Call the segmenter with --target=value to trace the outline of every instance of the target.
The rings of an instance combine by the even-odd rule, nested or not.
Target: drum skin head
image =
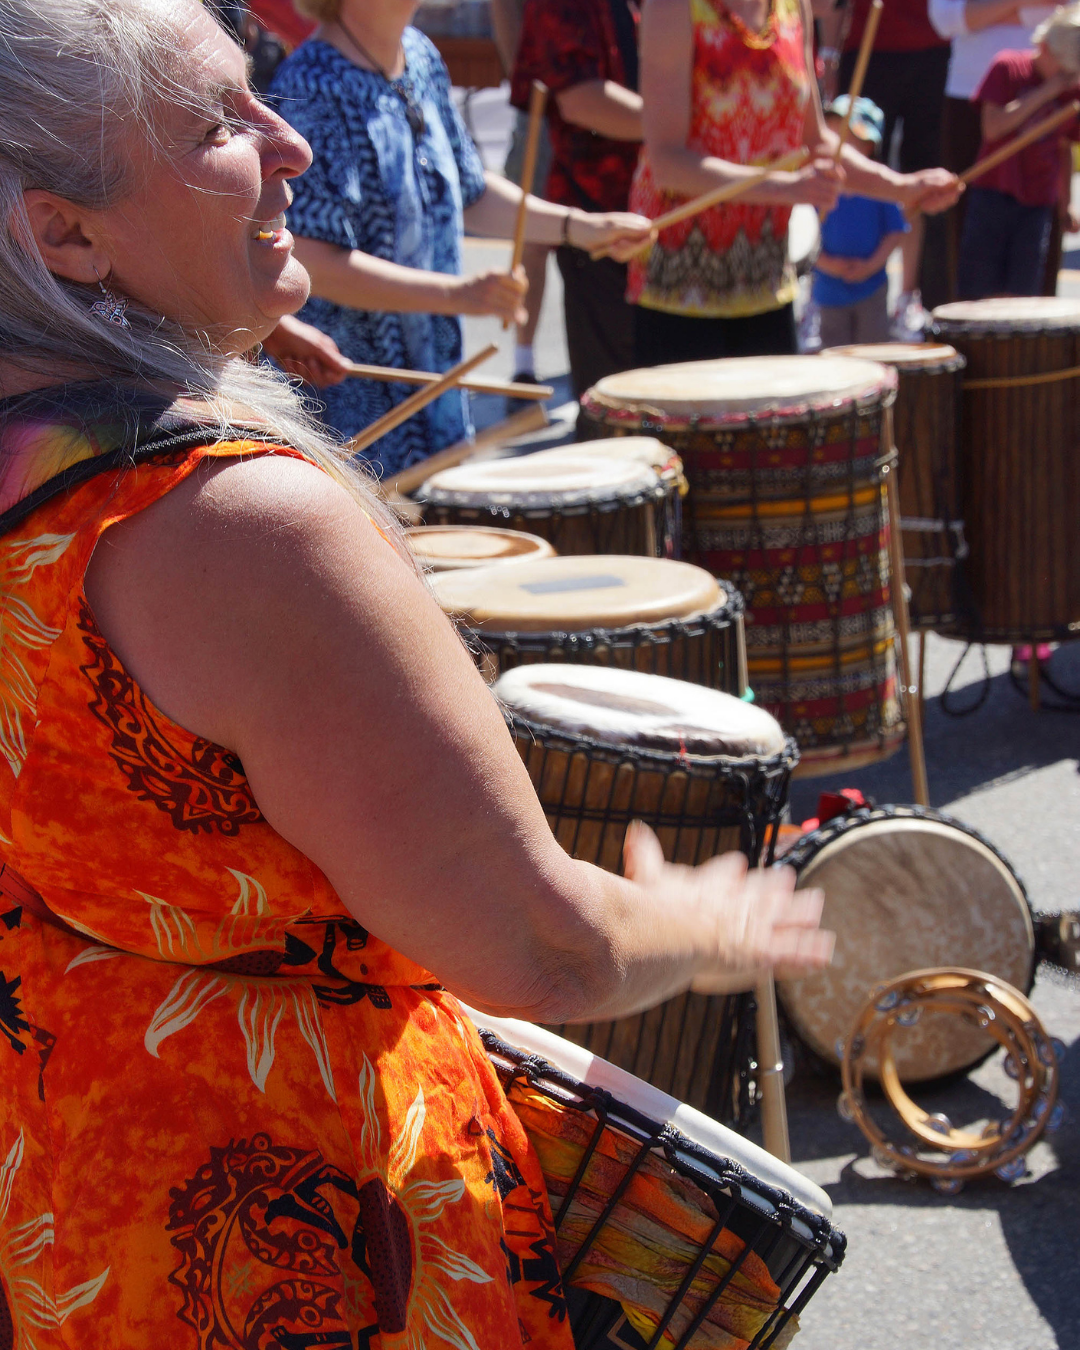
[[[521,456],[469,462],[434,474],[417,493],[417,499],[460,506],[477,505],[503,505],[521,508],[556,507],[628,499],[657,488],[657,470],[639,460],[573,452],[568,448],[557,451],[541,451]]]
[[[947,332],[969,330],[1000,331],[1072,329],[1080,327],[1080,301],[1065,297],[1034,296],[1030,297],[1004,297],[975,301],[960,301],[937,307],[932,313],[933,322]]]
[[[429,567],[436,571],[467,569],[505,563],[536,560],[555,556],[555,551],[547,541],[537,536],[513,530],[479,526],[415,526],[405,532],[411,550]]]
[[[826,349],[823,355],[834,356],[844,355],[895,366],[903,370],[944,367],[956,370],[965,364],[964,360],[954,348],[944,343],[899,343],[884,343],[844,345]]]
[[[619,555],[583,555],[517,563],[512,567],[443,574],[432,579],[436,597],[444,611],[481,632],[571,632],[649,624],[702,615],[721,606],[727,598],[714,577],[702,568],[671,560]]]
[[[781,727],[770,714],[734,696],[687,682],[612,667],[550,664],[519,666],[501,675],[492,691],[503,705],[529,722],[566,736],[580,736],[608,745],[644,748],[673,753],[737,758],[770,757],[783,751],[786,741]]]
[[[751,415],[795,416],[809,409],[837,409],[855,402],[878,398],[895,386],[895,377],[889,369],[876,363],[843,356],[797,356],[734,358],[677,364],[625,372],[602,378],[589,394],[594,403],[628,411],[654,411],[673,419],[693,417],[742,420]]]
[[[819,974],[780,985],[782,1001],[800,1038],[830,1063],[839,1064],[835,1042],[849,1035],[864,1002],[877,984],[926,967],[953,966],[988,972],[1025,991],[1033,973],[1034,937],[1029,908],[1019,883],[1002,861],[981,842],[945,821],[910,818],[874,819],[834,837],[799,870],[799,888],[822,887],[826,896],[822,926],[837,933],[834,963]],[[905,1081],[925,1080],[962,1070],[977,1062],[995,1043],[986,1034],[953,1018],[925,1016],[915,1027],[898,1030],[893,1043],[899,1072]],[[876,1060],[867,1056],[868,1069],[876,1072]]]

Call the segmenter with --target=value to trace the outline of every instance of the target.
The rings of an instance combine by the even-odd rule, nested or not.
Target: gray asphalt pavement
[[[837,1079],[802,1063],[789,1090],[792,1144],[797,1165],[828,1192],[850,1241],[848,1260],[808,1306],[796,1344],[803,1350],[906,1350],[917,1345],[959,1350],[1080,1350],[1080,988],[1040,975],[1032,997],[1049,1031],[1069,1046],[1062,1069],[1062,1095],[1070,1111],[1062,1130],[1030,1153],[1028,1177],[1009,1187],[996,1179],[971,1185],[957,1198],[940,1197],[925,1184],[901,1182],[875,1166],[860,1132],[836,1116]],[[1013,862],[1037,910],[1080,908],[1080,717],[1050,710],[1034,714],[1008,681],[1008,649],[990,648],[988,697],[979,709],[963,719],[945,716],[938,697],[964,647],[932,636],[928,643],[926,749],[932,804],[976,826]],[[986,1120],[1014,1099],[996,1056],[959,1083],[918,1098],[960,1122]],[[856,786],[881,803],[913,800],[906,751],[884,764],[829,780],[799,781],[791,794],[794,819],[815,815],[818,791],[829,786]],[[559,276],[552,263],[537,345],[537,374],[558,384],[555,405],[568,401]],[[491,373],[511,375],[512,337],[487,320],[467,322],[468,350],[494,339],[503,345]],[[958,704],[978,698],[983,684],[978,650],[969,653],[953,685]],[[1080,643],[1055,654],[1053,668],[1061,681],[1080,691]],[[505,266],[506,246],[468,243],[467,267]],[[476,407],[479,422],[492,422],[503,414],[499,400],[489,399]],[[551,434],[572,438],[572,404]]]

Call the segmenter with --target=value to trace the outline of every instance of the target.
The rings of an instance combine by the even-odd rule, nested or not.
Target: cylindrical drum
[[[896,394],[895,371],[857,358],[800,356],[702,361],[606,377],[582,399],[584,412],[613,436],[645,430],[672,445],[682,458],[690,490],[684,509],[684,557],[730,579],[745,599],[749,680],[759,703],[775,715],[800,744],[802,773],[832,772],[840,759],[849,768],[885,757],[899,747],[903,734],[897,688],[882,441],[883,412]]]
[[[606,555],[589,557],[552,558],[532,563],[440,575],[432,581],[441,608],[459,623],[487,679],[516,666],[541,662],[562,662],[612,666],[668,676],[742,695],[746,688],[742,597],[700,567],[664,559]]]
[[[1004,857],[969,826],[931,809],[889,806],[838,817],[802,839],[782,859],[797,869],[800,888],[821,887],[825,895],[823,926],[837,933],[835,956],[827,970],[780,984],[780,998],[797,1035],[822,1058],[839,1065],[844,1041],[873,988],[914,970],[950,965],[979,970],[1028,991],[1034,972],[1035,940],[1031,913],[1023,886]],[[983,1029],[958,1026],[952,1019],[925,1017],[905,1028],[892,1044],[901,1078],[914,1081],[930,1079],[972,1066],[996,1044]]]
[[[957,456],[961,403],[961,374],[966,364],[964,357],[947,344],[930,342],[851,345],[830,349],[829,354],[859,357],[895,367],[899,379],[893,418],[897,450],[903,545],[911,624],[916,629],[949,632],[969,607],[962,579],[967,549],[961,512]]]
[[[557,452],[543,451],[523,456],[469,462],[435,474],[417,491],[416,499],[422,506],[424,523],[497,526],[530,532],[546,539],[561,556],[609,553],[658,556],[661,551],[661,522],[667,492],[653,466],[635,459],[618,460],[585,453],[574,456],[566,449]]]
[[[442,526],[418,526],[405,531],[409,546],[425,567],[435,572],[466,570],[498,564],[537,560],[554,556],[554,550],[548,542],[540,537],[513,530],[489,527]]]
[[[669,861],[696,865],[717,854],[741,847],[754,861],[772,845],[797,752],[773,718],[753,705],[716,691],[638,672],[581,666],[539,665],[510,670],[493,686],[554,834],[569,854],[614,871],[621,870],[623,841],[630,821],[640,819],[655,829]],[[746,1106],[741,1097],[753,1046],[748,999],[687,993],[636,1016],[605,1022],[561,1027],[559,1033],[721,1120],[735,1119]]]
[[[592,455],[647,464],[658,474],[665,493],[659,528],[660,556],[674,558],[681,557],[682,531],[682,500],[688,490],[681,458],[671,447],[652,436],[627,436],[616,438],[601,438],[551,450],[550,457]]]
[[[1018,643],[1076,637],[1080,631],[1080,552],[1077,548],[1080,490],[1080,300],[1052,297],[1015,297],[945,305],[933,311],[935,332],[967,357],[959,463],[974,615],[960,630],[973,639]]]

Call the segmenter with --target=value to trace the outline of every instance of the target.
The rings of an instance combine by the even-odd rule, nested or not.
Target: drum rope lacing
[[[759,1220],[753,1239],[742,1239],[743,1249],[707,1296],[674,1348],[684,1350],[752,1252],[767,1261],[783,1234],[794,1243],[797,1249],[775,1281],[780,1291],[777,1306],[752,1341],[750,1350],[764,1350],[793,1316],[797,1316],[829,1272],[838,1269],[846,1253],[846,1236],[825,1217],[806,1208],[789,1193],[755,1177],[734,1159],[718,1156],[688,1138],[670,1122],[658,1122],[617,1099],[609,1091],[584,1084],[539,1056],[515,1049],[481,1026],[478,1033],[491,1059],[506,1064],[504,1088],[508,1096],[515,1080],[521,1080],[557,1104],[570,1105],[596,1116],[596,1126],[555,1220],[556,1231],[570,1205],[605,1129],[610,1125],[639,1146],[623,1177],[580,1248],[561,1274],[567,1284],[618,1204],[623,1194],[650,1154],[661,1153],[676,1172],[692,1179],[712,1200],[718,1216],[703,1247],[669,1303],[648,1345],[654,1350],[738,1205]],[[785,1306],[788,1298],[811,1268],[814,1272],[790,1307]],[[773,1208],[771,1216],[744,1197],[744,1190]],[[762,1243],[772,1224],[771,1240]]]
[[[966,393],[982,390],[1014,388],[1042,385],[1080,378],[1080,365],[1054,371],[1028,375],[962,379],[962,387]]]

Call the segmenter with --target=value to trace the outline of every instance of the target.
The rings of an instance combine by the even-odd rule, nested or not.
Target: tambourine
[[[1049,1037],[1028,999],[1011,985],[981,971],[938,968],[912,972],[875,989],[860,1013],[850,1036],[836,1047],[842,1062],[843,1090],[837,1105],[841,1117],[858,1125],[871,1144],[875,1161],[904,1175],[929,1177],[937,1191],[956,1194],[966,1181],[994,1173],[1004,1181],[1015,1181],[1026,1173],[1023,1157],[1042,1134],[1059,1126],[1064,1108],[1057,1104],[1060,1056],[1064,1047]],[[958,1018],[985,1031],[1006,1051],[1005,1072],[1018,1084],[1018,1101],[1007,1121],[989,1123],[981,1133],[954,1128],[947,1115],[926,1112],[904,1091],[896,1066],[892,1044],[896,1029],[914,1025],[925,1013]],[[909,1142],[898,1143],[889,1138],[867,1111],[863,1090],[864,1060],[871,1049],[876,1059],[881,1087],[909,1136]]]

